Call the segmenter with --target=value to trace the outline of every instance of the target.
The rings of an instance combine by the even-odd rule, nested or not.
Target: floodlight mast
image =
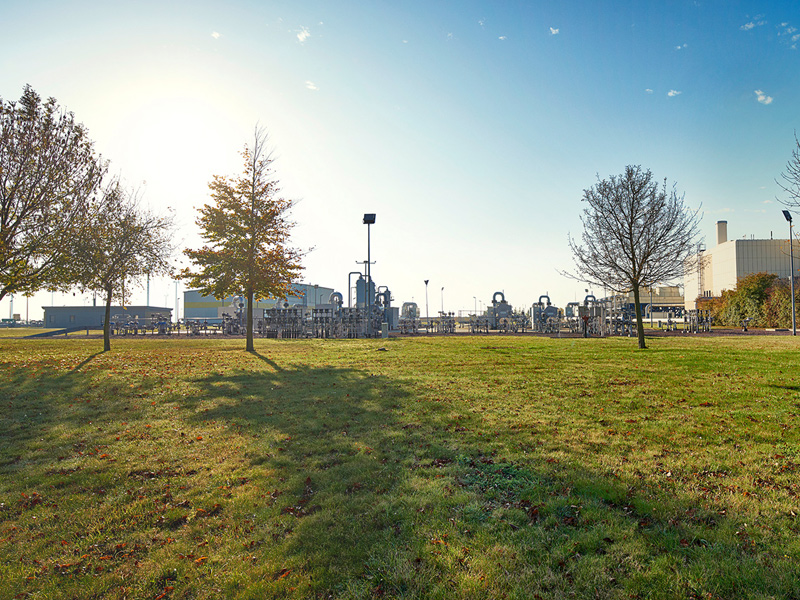
[[[790,262],[790,282],[792,314],[792,335],[796,337],[796,321],[795,296],[794,279],[795,275],[793,257],[793,226],[791,213],[787,210],[782,210],[783,215],[789,223]]]
[[[367,305],[367,337],[372,337],[371,303],[371,271],[370,266],[371,262],[370,249],[370,225],[374,224],[376,219],[376,213],[366,213],[363,218],[363,224],[367,225],[368,234],[367,275],[366,287]]]
[[[428,287],[429,281],[428,279],[424,280],[424,281],[426,288],[426,317],[426,327],[429,320],[428,303]]]

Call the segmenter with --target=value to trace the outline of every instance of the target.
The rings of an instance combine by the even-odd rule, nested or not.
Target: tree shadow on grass
[[[696,589],[714,590],[723,598],[748,581],[736,579],[736,560],[745,560],[752,570],[759,560],[747,544],[718,531],[729,517],[690,494],[668,490],[672,480],[624,480],[577,463],[560,465],[534,456],[524,461],[503,459],[504,449],[478,414],[462,414],[454,423],[448,403],[419,398],[417,385],[359,369],[299,365],[284,367],[259,356],[272,369],[208,375],[193,381],[201,393],[183,400],[196,423],[218,422],[243,433],[249,440],[246,458],[250,466],[264,471],[264,488],[275,489],[273,505],[259,516],[274,529],[269,545],[313,575],[317,586],[356,596],[468,596],[476,577],[485,576],[497,584],[490,594],[513,593],[532,588],[548,594],[591,593],[601,581],[607,596],[622,595],[630,577],[685,595]],[[542,435],[521,431],[504,439],[523,445]],[[675,579],[675,569],[713,575]],[[787,578],[774,584],[774,592],[785,588]],[[652,557],[674,556],[661,564]]]
[[[70,373],[75,373],[79,372],[86,366],[92,362],[96,357],[100,356],[105,353],[105,351],[101,351],[93,354],[89,356],[71,370]]]
[[[175,427],[194,425],[205,430],[202,445],[180,446],[171,460],[191,458],[184,450],[201,448],[210,473],[222,459],[240,470],[253,480],[236,488],[203,473],[202,484],[185,476],[181,481],[199,494],[191,498],[174,489],[175,501],[205,501],[226,491],[219,510],[239,527],[255,527],[241,543],[254,543],[252,552],[267,562],[313,576],[312,591],[335,596],[484,597],[535,591],[544,597],[589,596],[598,585],[604,585],[604,597],[621,597],[631,579],[651,582],[691,598],[685,584],[689,570],[714,574],[717,561],[733,556],[748,560],[748,569],[771,575],[745,537],[733,544],[714,537],[714,530],[726,517],[682,499],[675,501],[676,512],[653,511],[664,496],[655,483],[621,480],[578,464],[558,464],[536,456],[535,441],[546,440],[547,431],[517,431],[494,440],[497,426],[487,424],[479,412],[452,414],[469,409],[469,391],[458,406],[420,396],[422,385],[368,372],[368,365],[356,368],[280,364],[256,353],[258,361],[234,372],[211,372],[190,381],[196,393],[169,396],[184,409],[175,413]],[[124,418],[126,406],[136,402],[126,382],[110,378],[99,385],[83,372],[52,372],[40,367],[9,368],[0,384],[0,395],[8,400],[0,419],[6,434],[0,440],[0,476],[34,473],[24,455],[37,452],[38,439],[56,424],[80,429],[91,420]],[[748,582],[734,579],[729,569],[717,597],[736,597],[729,591]],[[198,519],[188,524],[184,514],[196,515],[198,506],[191,506],[173,526],[199,529]],[[531,449],[528,460],[518,452],[506,452],[501,444],[528,444]],[[170,464],[136,474],[141,478],[177,470]],[[279,586],[282,570],[253,575],[252,583],[264,576]],[[102,392],[107,402],[84,402]],[[222,429],[218,444],[212,447],[214,432]],[[692,584],[701,588],[702,577],[696,576]]]
[[[87,424],[108,419],[116,421],[131,404],[129,385],[111,377],[100,382],[84,369],[103,352],[98,352],[91,355],[69,370],[64,370],[64,365],[56,366],[43,361],[21,366],[5,366],[0,384],[0,432],[0,469],[10,468],[10,472],[0,470],[0,475],[12,474],[19,468],[53,460],[52,456],[42,454],[52,444],[58,444],[58,434],[53,433],[57,427],[65,431],[85,430]],[[155,386],[153,381],[143,379],[138,382],[137,393],[144,395]]]
[[[3,398],[0,414],[0,426],[4,434],[0,437],[0,468],[16,465],[27,460],[31,445],[45,434],[55,423],[68,421],[71,417],[65,410],[63,398],[81,398],[89,389],[90,385],[87,378],[81,373],[70,375],[33,367],[5,367],[0,387],[0,397]]]
[[[277,488],[275,505],[262,518],[275,520],[281,532],[275,533],[282,552],[296,559],[333,587],[336,573],[347,578],[369,575],[363,567],[373,554],[389,553],[391,548],[404,548],[411,553],[413,527],[387,509],[390,499],[405,489],[412,448],[424,446],[423,440],[400,419],[399,408],[412,397],[407,387],[386,377],[348,368],[297,366],[283,368],[271,360],[257,354],[272,370],[242,371],[231,374],[211,374],[192,382],[201,392],[183,400],[187,408],[195,410],[193,419],[197,424],[223,423],[249,438],[246,459],[250,466],[264,473],[263,486]]]

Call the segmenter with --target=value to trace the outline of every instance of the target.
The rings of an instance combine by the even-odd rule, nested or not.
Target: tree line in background
[[[105,300],[104,351],[110,350],[110,310],[113,300],[124,301],[125,290],[137,285],[143,276],[173,275],[174,223],[171,214],[159,215],[142,206],[137,192],[126,187],[118,176],[109,176],[109,163],[97,153],[85,127],[51,98],[44,100],[27,84],[19,101],[0,101],[0,299],[10,294],[31,295],[39,290],[64,291],[77,287],[83,291],[99,292]],[[198,270],[186,269],[179,274],[202,291],[219,298],[244,292],[248,297],[248,350],[252,351],[252,306],[254,298],[285,293],[300,270],[300,253],[288,246],[289,232],[294,224],[285,217],[293,202],[280,197],[271,167],[272,157],[265,150],[266,136],[257,129],[253,148],[244,148],[245,173],[238,178],[215,177],[209,185],[214,204],[204,206],[197,221],[206,244],[202,249],[185,251]]]
[[[719,297],[698,299],[698,307],[703,310],[708,310],[716,325],[739,327],[746,323],[751,327],[785,328],[791,327],[791,286],[788,278],[782,278],[774,274],[762,272],[748,275],[739,280],[734,290],[724,290]],[[796,293],[795,298],[796,304],[800,306],[800,281],[796,277],[795,282]]]

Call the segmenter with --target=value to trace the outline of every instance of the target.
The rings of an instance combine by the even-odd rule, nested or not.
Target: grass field
[[[101,340],[0,340],[0,598],[521,598],[800,598],[799,342],[791,337],[651,338],[648,351],[636,351],[632,339],[554,339],[466,337],[357,341],[256,341],[257,354],[244,353],[243,340],[115,339],[111,353],[100,353]]]

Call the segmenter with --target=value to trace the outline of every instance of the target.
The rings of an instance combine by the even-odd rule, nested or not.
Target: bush
[[[788,279],[781,279],[775,274],[762,272],[749,275],[739,280],[735,289],[723,291],[720,297],[705,300],[702,307],[708,310],[716,323],[728,326],[741,326],[743,320],[750,319],[749,324],[755,327],[787,327],[791,325],[791,298],[790,283]]]

